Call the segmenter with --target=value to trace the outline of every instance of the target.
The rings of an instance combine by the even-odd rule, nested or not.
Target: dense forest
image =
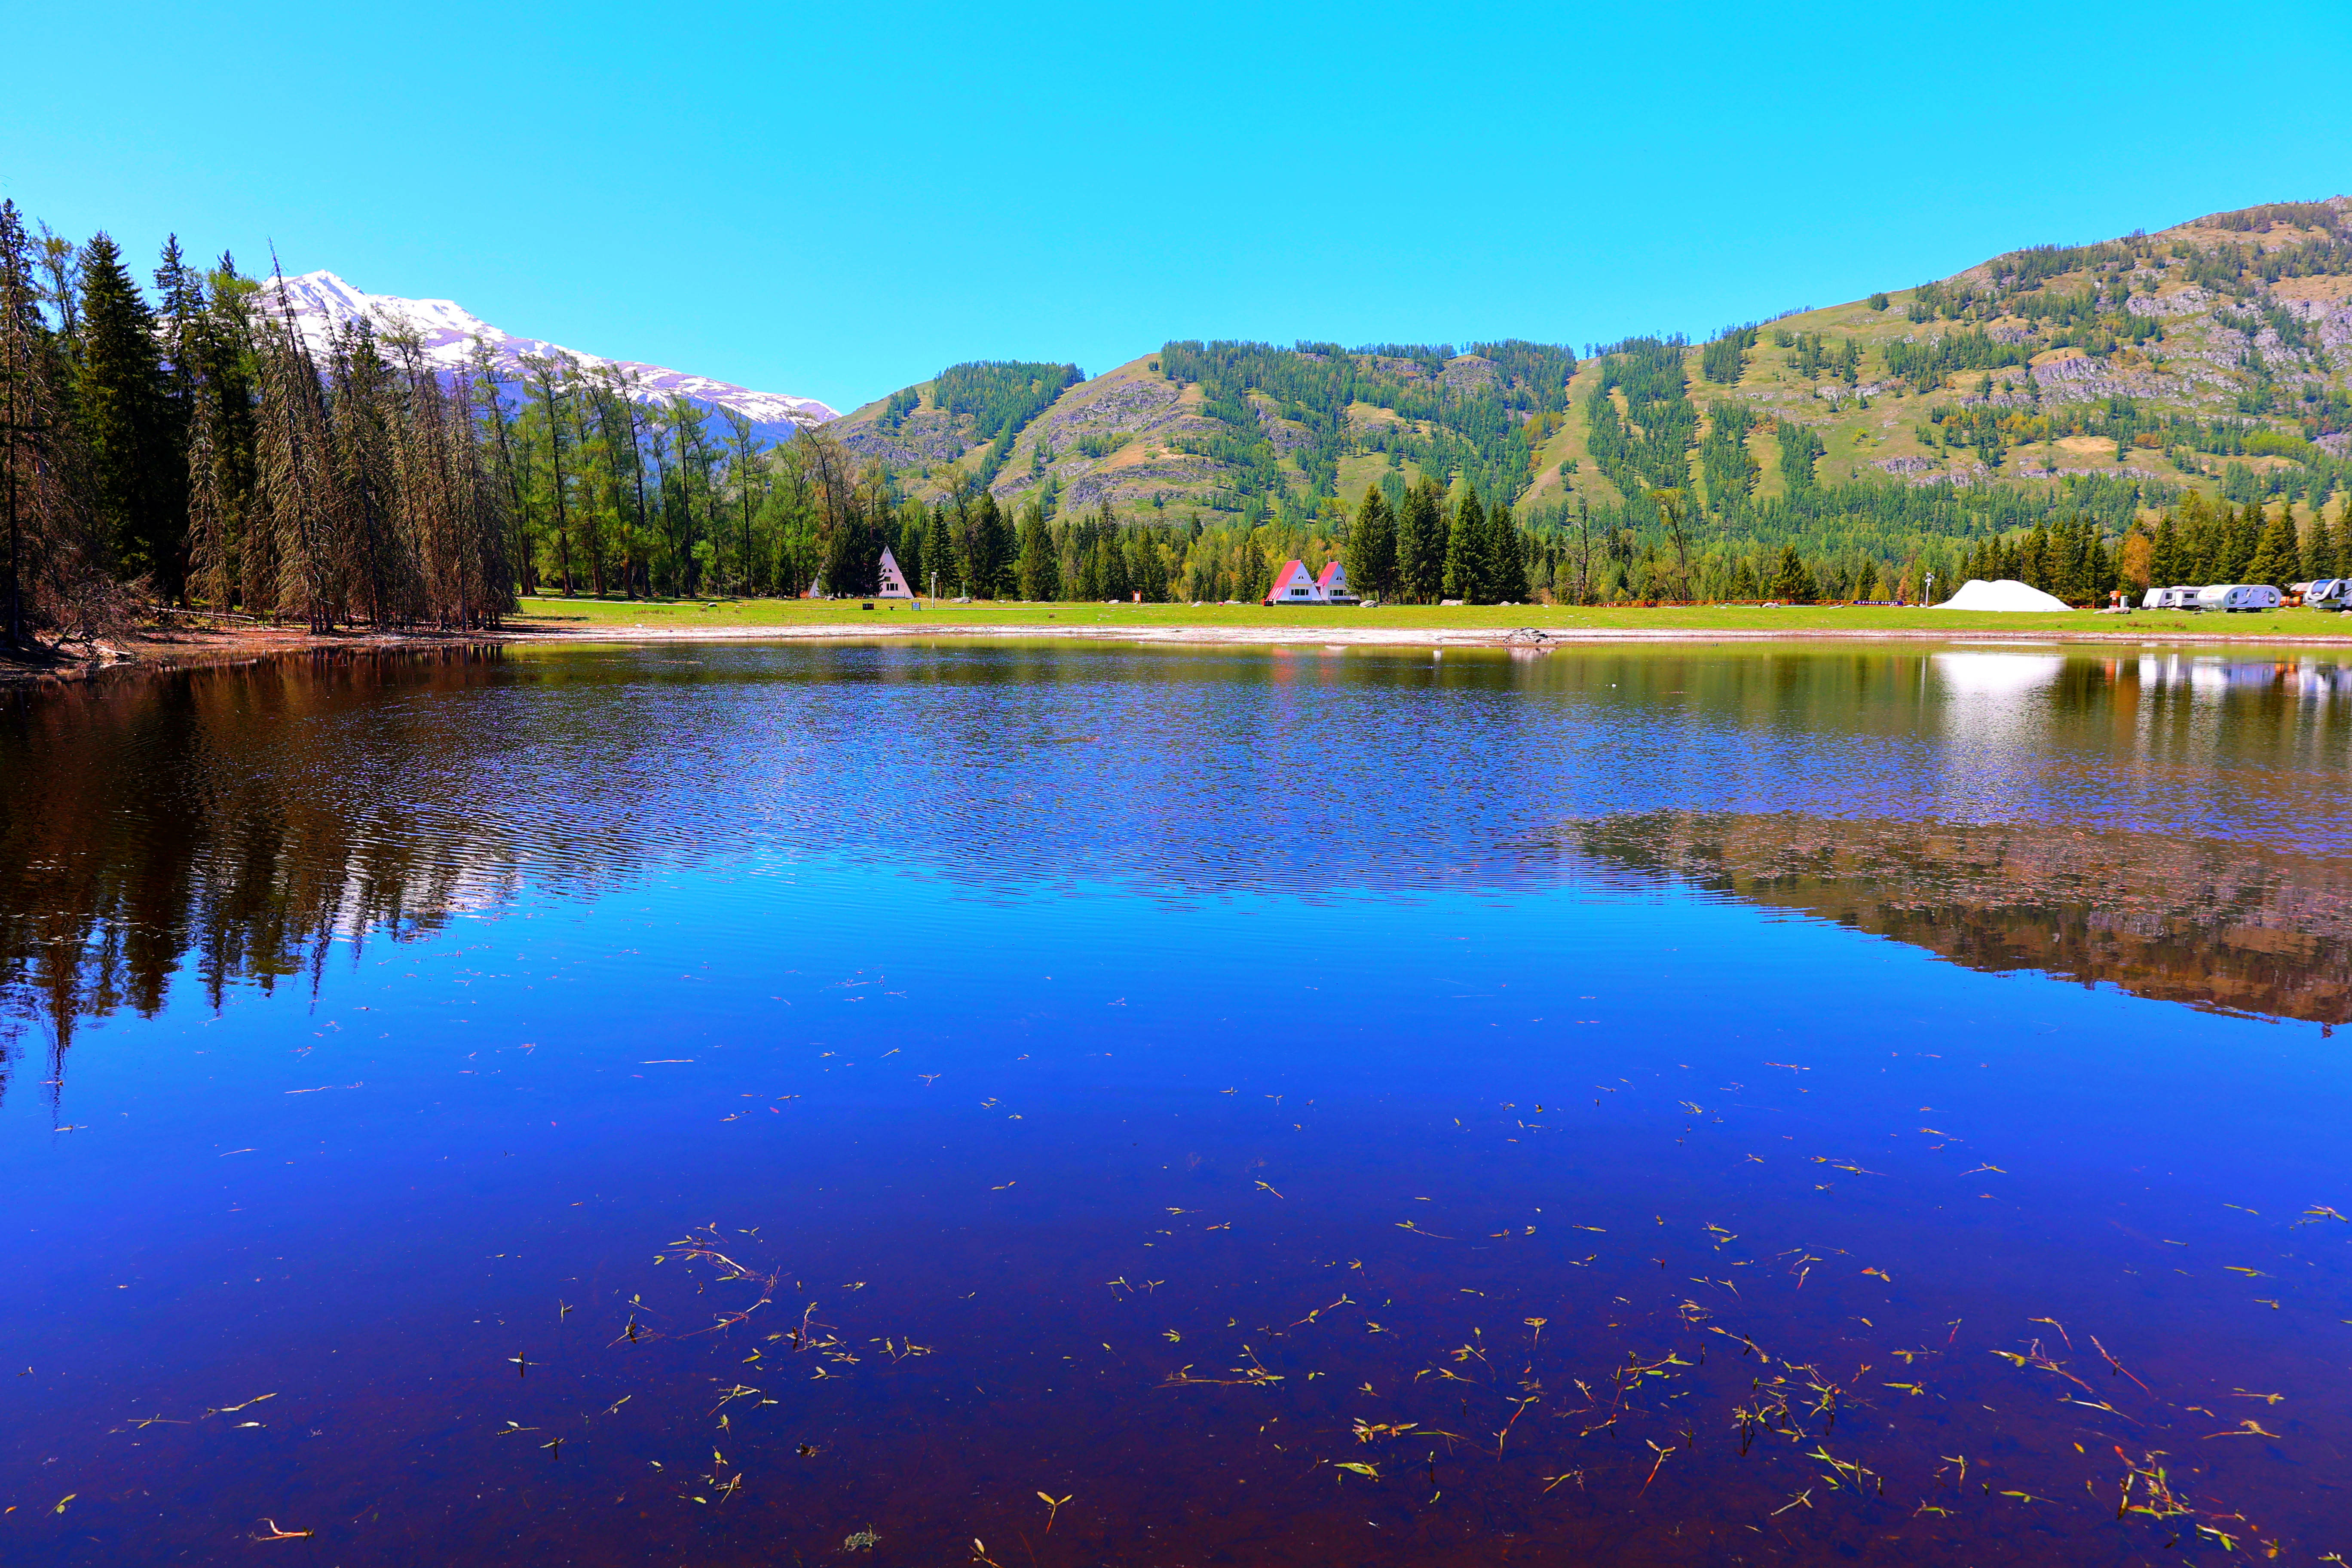
[[[162,248],[152,304],[106,234],[79,246],[27,228],[13,204],[0,204],[0,504],[6,552],[0,568],[0,637],[20,648],[39,635],[88,636],[117,626],[146,603],[192,603],[326,629],[339,624],[473,628],[494,625],[512,602],[508,503],[464,396],[425,368],[413,342],[377,340],[362,330],[337,342],[321,362],[282,320],[255,307],[256,289],[226,255],[210,270],[189,264],[174,239]]]
[[[0,637],[14,647],[92,637],[179,609],[313,627],[493,627],[527,595],[870,595],[887,548],[921,592],[982,598],[1255,601],[1283,560],[1345,561],[1360,592],[1402,602],[1908,601],[1970,576],[2015,576],[2083,605],[2146,582],[2287,581],[2352,572],[2352,395],[2333,384],[2326,309],[2273,292],[2283,281],[2352,274],[2345,206],[2331,202],[2220,214],[2167,236],[2020,251],[1897,299],[1727,329],[1698,348],[1672,336],[1570,349],[1513,340],[1468,345],[1171,341],[1098,418],[1076,364],[970,361],[873,406],[866,428],[929,440],[952,460],[885,460],[848,420],[770,447],[743,419],[648,396],[618,369],[553,358],[436,371],[396,322],[307,337],[265,279],[225,255],[205,268],[168,239],[145,282],[107,234],[77,244],[0,205]],[[2221,401],[2147,396],[2128,381],[2192,350],[2228,374]],[[1895,398],[1905,457],[1867,468],[1850,454],[1869,435],[1823,419]]]

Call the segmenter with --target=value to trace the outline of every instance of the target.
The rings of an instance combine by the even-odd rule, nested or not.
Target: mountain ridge
[[[447,375],[467,372],[478,340],[490,345],[492,363],[506,375],[521,380],[529,359],[565,359],[585,372],[611,369],[628,378],[635,401],[655,405],[677,395],[709,411],[730,410],[750,419],[758,433],[770,441],[785,440],[808,426],[830,423],[838,414],[819,400],[760,391],[648,363],[608,359],[538,339],[522,338],[493,326],[451,300],[378,295],[361,290],[328,269],[265,281],[255,300],[274,316],[284,305],[313,354],[324,357],[335,333],[354,321],[366,320],[378,332],[406,330],[418,333],[426,360]]]
[[[1719,516],[1738,504],[1786,505],[1858,480],[1913,487],[2106,486],[2131,493],[2103,510],[2125,518],[2183,489],[2296,500],[2331,494],[2352,441],[2352,197],[2264,204],[2079,246],[2024,246],[1932,281],[1735,328],[1705,342],[1637,338],[1566,361],[1566,384],[1447,345],[1210,344],[1258,352],[1225,388],[1161,372],[1171,343],[1069,386],[1003,441],[983,442],[919,384],[846,413],[834,428],[847,446],[901,472],[919,497],[983,479],[1001,503],[1094,509],[1143,521],[1175,509],[1306,519],[1353,506],[1388,471],[1409,482],[1433,461],[1452,484],[1474,472],[1528,515],[1603,507],[1633,526],[1656,522],[1648,492],[1678,487]],[[1335,355],[1349,359],[1362,383],[1416,386],[1435,400],[1391,395],[1312,410],[1275,384]],[[1629,403],[1630,351],[1645,342],[1664,356],[1652,370],[1680,385],[1637,388],[1648,412]],[[1455,422],[1502,419],[1527,437],[1523,470],[1491,437]]]

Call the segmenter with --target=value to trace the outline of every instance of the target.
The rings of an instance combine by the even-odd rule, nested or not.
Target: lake
[[[10,1563],[1282,1564],[2147,1562],[2352,1552],[2352,1097],[2335,1026],[2352,1017],[2352,856],[2342,827],[2352,668],[2298,652],[1675,647],[1531,653],[940,644],[574,646],[296,659],[0,696],[0,1251],[12,1325],[0,1379],[0,1557]]]

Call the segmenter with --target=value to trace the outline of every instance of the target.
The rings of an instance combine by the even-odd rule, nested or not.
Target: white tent
[[[1933,607],[1969,611],[2020,612],[2043,612],[2066,611],[2069,606],[2054,596],[2017,581],[2006,579],[1990,582],[1971,578],[1948,600]]]

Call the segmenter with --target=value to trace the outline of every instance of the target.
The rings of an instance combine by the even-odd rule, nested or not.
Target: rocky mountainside
[[[2275,205],[2206,216],[2155,233],[2074,247],[2043,246],[2008,253],[1941,280],[1735,329],[1685,352],[1688,395],[1698,406],[1736,408],[1763,499],[1785,494],[1789,480],[1779,459],[1781,426],[1805,426],[1819,444],[1818,479],[1886,479],[1920,486],[2100,478],[2155,487],[2221,490],[2233,500],[2326,491],[2352,437],[2352,197]],[[1531,502],[1621,500],[1624,477],[1592,460],[1588,398],[1601,368],[1591,366],[1574,391],[1574,416],[1538,451]]]
[[[362,292],[329,270],[265,283],[257,300],[266,309],[287,308],[315,354],[324,353],[333,334],[353,320],[366,319],[380,331],[411,330],[419,335],[427,359],[448,373],[461,372],[470,364],[477,341],[487,342],[500,374],[520,380],[528,359],[568,359],[583,372],[612,367],[629,379],[633,398],[654,405],[679,395],[709,411],[731,410],[748,417],[768,440],[785,440],[803,426],[832,421],[836,413],[818,400],[756,391],[718,380],[639,362],[610,361],[541,340],[520,338],[482,321],[451,300],[406,299]]]
[[[835,427],[852,448],[901,471],[919,495],[981,481],[1005,502],[1045,498],[1057,512],[1108,504],[1124,517],[1328,511],[1354,505],[1370,485],[1432,471],[1510,494],[1524,516],[1553,514],[1579,500],[1611,509],[1676,482],[1719,516],[1856,479],[1917,487],[2117,481],[2153,500],[2188,489],[2307,500],[2328,492],[2352,438],[2352,198],[2250,207],[2101,243],[2019,249],[1934,282],[1727,330],[1706,343],[1630,341],[1584,359],[1536,344],[1371,345],[1173,344],[1071,385],[1021,417],[1010,437],[939,402],[928,382],[852,412]],[[1643,374],[1680,355],[1680,387],[1648,384]]]
[[[1391,472],[1406,482],[1437,468],[1515,489],[1524,486],[1529,450],[1514,433],[1529,417],[1560,418],[1573,356],[1533,344],[1478,345],[1511,354],[1513,364],[1447,345],[1388,345],[1355,353],[1331,344],[1173,343],[1098,375],[1076,382],[1012,430],[988,432],[926,382],[848,414],[834,428],[849,447],[913,478],[918,494],[937,495],[954,484],[983,483],[1004,504],[1044,499],[1056,513],[1109,506],[1116,515],[1137,519],[1312,510],[1340,496],[1351,500]]]

